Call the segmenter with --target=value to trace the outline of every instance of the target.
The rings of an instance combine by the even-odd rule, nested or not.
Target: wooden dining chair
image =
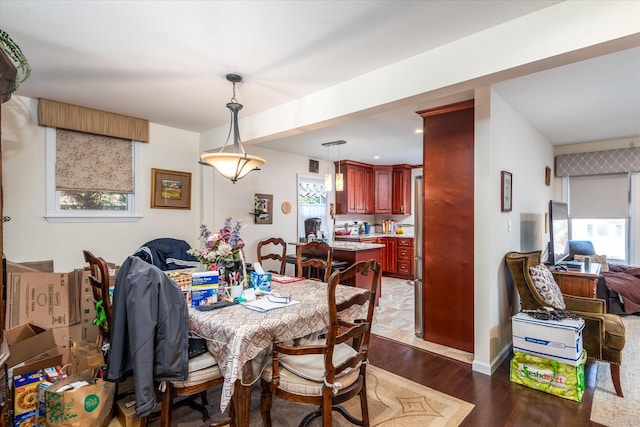
[[[257,259],[260,264],[269,260],[279,262],[279,270],[265,269],[265,271],[282,275],[285,275],[286,261],[286,242],[281,238],[276,238],[274,237],[258,242],[257,249]],[[267,252],[267,250],[271,250],[271,252]]]
[[[102,257],[97,257],[87,250],[83,250],[84,260],[89,263],[90,275],[88,278],[92,291],[94,299],[94,304],[96,304],[96,323],[99,328],[103,343],[110,342],[110,334],[109,327],[112,323],[112,308],[110,294],[109,295],[110,283],[109,268],[107,263]]]
[[[167,381],[166,389],[162,395],[161,419],[160,426],[165,427],[171,427],[171,414],[177,407],[187,405],[203,414],[203,422],[210,418],[206,407],[207,403],[206,394],[207,389],[223,384],[224,379],[215,359],[211,353],[207,352],[188,360],[188,378],[183,381]],[[108,265],[103,258],[94,256],[90,251],[83,250],[85,260],[89,263],[91,273],[89,280],[93,290],[94,298],[99,305],[104,308],[104,315],[106,322],[99,324],[100,330],[105,342],[110,342],[110,336],[113,314],[113,308],[109,294],[109,280]],[[147,427],[149,420],[149,415],[141,418],[140,427]],[[211,427],[226,425],[231,421],[225,418]],[[116,390],[116,399],[129,393]],[[202,405],[195,402],[194,397],[201,397]],[[175,399],[184,396],[186,398],[175,402]],[[185,348],[185,352],[189,350]]]
[[[330,276],[333,257],[333,249],[325,242],[312,241],[302,245],[297,246],[296,251],[296,273],[297,277],[306,277],[309,279],[328,282]]]
[[[366,368],[368,361],[368,352],[369,340],[373,318],[380,266],[376,260],[361,261],[342,271],[336,271],[330,276],[328,287],[329,323],[325,343],[305,346],[286,345],[281,342],[273,342],[272,363],[264,369],[261,380],[262,390],[260,408],[264,426],[271,427],[272,394],[291,402],[319,405],[318,409],[304,417],[299,426],[306,426],[313,419],[321,416],[325,427],[332,425],[332,411],[336,410],[350,422],[357,425],[369,427],[369,419],[366,389]],[[368,277],[366,291],[340,304],[336,303],[337,285],[353,278],[357,273]],[[357,419],[339,405],[359,395],[362,420]],[[343,313],[350,308],[359,305],[364,309],[366,303],[366,318],[350,321],[343,317]]]

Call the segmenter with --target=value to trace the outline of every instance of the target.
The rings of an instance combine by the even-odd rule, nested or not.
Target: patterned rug
[[[473,405],[429,388],[370,365],[367,369],[367,382],[370,419],[372,427],[437,426],[458,426],[474,407]],[[304,416],[316,408],[312,406],[292,403],[274,397],[272,411],[272,425],[280,427],[297,426]],[[173,414],[172,426],[189,427],[203,426],[202,419],[198,413],[186,407],[177,409]],[[260,388],[255,384],[252,394],[250,427],[263,426],[259,411],[260,395]],[[208,392],[208,409],[213,420],[222,418],[219,409],[219,387]],[[360,417],[359,400],[357,397],[343,405],[355,416]],[[341,427],[352,426],[340,415],[334,412],[333,425]],[[319,427],[322,423],[320,419],[315,419],[310,425]],[[158,426],[160,421],[156,418],[149,426]],[[118,426],[115,419],[110,426]]]
[[[609,364],[598,361],[598,370],[591,412],[591,421],[604,425],[614,427],[630,427],[639,425],[640,415],[640,373],[640,316],[634,315],[622,316],[626,329],[626,339],[621,368],[621,386],[625,397],[621,398],[616,395],[611,378]]]

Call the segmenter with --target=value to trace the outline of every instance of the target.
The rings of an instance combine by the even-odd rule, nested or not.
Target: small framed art
[[[191,209],[191,173],[152,168],[151,208],[184,209]]]
[[[501,212],[510,212],[512,209],[512,173],[505,171],[501,171]]]

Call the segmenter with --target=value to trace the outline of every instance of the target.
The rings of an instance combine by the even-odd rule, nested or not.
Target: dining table
[[[271,293],[285,297],[295,303],[289,304],[264,312],[256,311],[239,304],[208,311],[200,311],[194,308],[189,308],[189,328],[192,334],[206,339],[208,349],[216,360],[224,378],[219,409],[224,412],[233,398],[234,425],[242,427],[249,425],[250,403],[252,384],[260,378],[263,369],[271,360],[271,352],[273,340],[284,341],[302,338],[327,329],[329,322],[328,287],[327,283],[310,280],[302,280],[279,284],[276,277],[271,283]],[[336,291],[336,303],[344,302],[367,290],[347,285],[338,285]],[[368,308],[367,303],[362,306],[354,306],[341,315],[350,320],[364,317]]]

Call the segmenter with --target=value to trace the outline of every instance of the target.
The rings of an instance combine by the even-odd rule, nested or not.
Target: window
[[[320,227],[322,231],[327,232],[331,231],[327,222],[328,214],[328,194],[324,187],[324,177],[300,176],[299,174],[298,179],[298,236],[301,238],[305,237],[305,229],[304,220],[308,218],[319,218],[322,220]]]
[[[108,178],[95,180],[91,177],[82,177],[81,188],[70,182],[66,173],[60,171],[61,165],[56,163],[56,159],[60,152],[64,138],[65,133],[49,126],[46,130],[46,172],[47,212],[46,217],[49,222],[113,222],[136,221],[140,219],[140,197],[136,197],[140,192],[140,180],[135,178],[140,168],[139,144],[132,141],[130,147],[126,144],[120,147],[120,155],[114,159],[105,161],[110,165],[118,165],[123,164],[128,167],[128,186],[126,183],[127,179],[122,179],[124,186],[120,185],[117,168],[110,167],[108,173],[103,173],[97,178]],[[76,157],[75,153],[82,154],[82,150],[73,148],[74,155],[63,155],[64,159],[69,161],[64,166],[71,169],[75,166],[74,162],[81,162],[80,156]],[[112,155],[108,150],[99,155],[91,150],[92,162],[96,157],[103,158]],[[120,157],[124,148],[124,156]],[[108,181],[106,185],[100,181]],[[89,170],[93,168],[83,168]]]
[[[604,254],[609,259],[624,261],[629,259],[628,252],[629,220],[628,216],[629,208],[629,177],[627,173],[617,174],[582,176],[574,176],[569,178],[569,200],[571,231],[571,239],[576,240],[588,240],[592,242],[598,254]]]

